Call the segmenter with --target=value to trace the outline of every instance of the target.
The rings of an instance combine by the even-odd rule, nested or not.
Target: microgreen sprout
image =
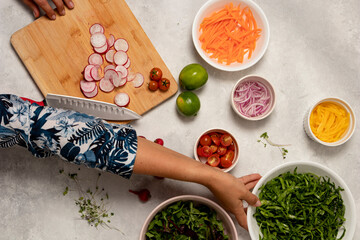
[[[283,159],[285,159],[288,152],[289,151],[285,148],[283,147],[288,146],[290,146],[290,144],[277,144],[273,142],[270,140],[268,135],[267,132],[264,132],[264,133],[260,135],[260,139],[256,141],[262,143],[265,148],[267,145],[268,144],[274,147],[277,147],[280,151],[282,155]],[[261,139],[264,139],[264,141],[262,140]]]

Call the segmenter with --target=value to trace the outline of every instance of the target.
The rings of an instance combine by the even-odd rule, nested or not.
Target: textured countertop
[[[239,163],[231,173],[237,177],[256,172],[263,174],[282,163],[294,161],[314,161],[330,168],[343,178],[355,198],[357,218],[360,219],[360,190],[359,185],[360,161],[360,136],[358,126],[350,141],[339,147],[330,148],[319,145],[308,138],[303,129],[303,116],[310,106],[323,97],[335,96],[345,99],[352,107],[359,118],[360,100],[360,6],[359,0],[339,1],[322,1],[302,0],[286,1],[276,0],[272,1],[256,0],[267,16],[271,32],[269,47],[261,61],[248,70],[233,73],[221,72],[204,63],[193,47],[191,36],[191,28],[196,12],[206,1],[145,0],[127,1],[129,6],[176,79],[183,66],[197,61],[207,68],[209,75],[208,83],[197,92],[202,104],[199,114],[193,118],[185,118],[176,113],[175,96],[145,114],[142,119],[132,124],[140,134],[151,140],[164,138],[165,146],[189,156],[193,157],[193,146],[199,134],[210,128],[223,128],[229,130],[239,142],[240,152]],[[0,149],[0,239],[36,240],[63,239],[137,239],[145,218],[157,204],[171,197],[183,194],[196,194],[214,199],[210,192],[202,186],[165,179],[161,180],[148,176],[134,175],[129,181],[108,173],[101,175],[99,185],[104,186],[109,195],[108,206],[115,215],[111,219],[111,224],[121,230],[95,229],[79,218],[74,200],[78,196],[76,191],[71,191],[65,196],[61,195],[66,186],[72,186],[72,181],[59,174],[59,168],[69,172],[78,172],[83,188],[94,187],[98,172],[88,168],[75,166],[65,162],[56,157],[45,159],[37,159],[20,146],[9,149]],[[0,93],[10,93],[38,100],[44,98],[10,44],[10,38],[13,33],[33,21],[33,15],[18,1],[0,1]],[[251,74],[256,74],[268,79],[274,85],[277,96],[277,105],[271,116],[262,121],[250,122],[239,118],[233,111],[229,103],[230,93],[234,83],[242,77]],[[283,159],[278,149],[263,146],[256,141],[265,130],[274,141],[291,144],[287,158]],[[128,193],[128,189],[148,188],[153,196],[146,204],[140,202],[134,194]],[[238,227],[239,239],[250,239],[248,233]],[[355,236],[360,235],[360,225],[358,220]]]

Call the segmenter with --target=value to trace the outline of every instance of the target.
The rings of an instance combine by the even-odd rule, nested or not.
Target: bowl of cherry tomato
[[[227,131],[223,129],[209,129],[200,135],[195,144],[194,149],[194,155],[196,160],[213,167],[217,167],[226,172],[230,171],[234,168],[238,161],[239,149],[237,142],[234,136]]]

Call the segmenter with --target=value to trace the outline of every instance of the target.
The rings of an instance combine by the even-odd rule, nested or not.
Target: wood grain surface
[[[175,94],[178,89],[176,81],[124,0],[73,0],[76,6],[72,11],[67,11],[66,16],[58,16],[54,22],[44,16],[14,33],[11,38],[11,43],[44,96],[50,93],[74,96],[85,98],[80,89],[79,83],[83,78],[82,71],[88,63],[88,57],[93,51],[90,41],[89,29],[92,24],[99,23],[104,26],[107,38],[111,33],[117,38],[124,38],[130,43],[128,53],[131,63],[129,70],[142,73],[146,79],[142,87],[135,89],[130,81],[123,87],[116,88],[112,93],[105,93],[101,91],[92,99],[107,102],[114,103],[114,96],[119,92],[127,92],[131,99],[128,108],[141,115]],[[154,92],[148,91],[149,73],[153,67],[160,67],[163,72],[163,76],[169,79],[171,84],[170,89],[165,92],[158,90]],[[103,67],[107,65],[105,60]]]

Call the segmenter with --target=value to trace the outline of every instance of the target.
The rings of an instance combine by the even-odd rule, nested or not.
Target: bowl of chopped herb
[[[215,202],[204,197],[193,195],[182,195],[168,199],[157,206],[147,217],[141,231],[139,240],[164,239],[202,239],[206,240],[217,239],[222,239],[237,240],[238,238],[236,227],[227,212]]]
[[[253,190],[253,193],[258,196],[262,204],[261,206],[256,208],[249,206],[247,216],[249,232],[252,240],[263,239],[333,239],[352,240],[354,236],[356,225],[356,209],[355,202],[350,190],[340,176],[330,169],[320,164],[306,161],[308,162],[289,162],[276,167],[263,176]]]

